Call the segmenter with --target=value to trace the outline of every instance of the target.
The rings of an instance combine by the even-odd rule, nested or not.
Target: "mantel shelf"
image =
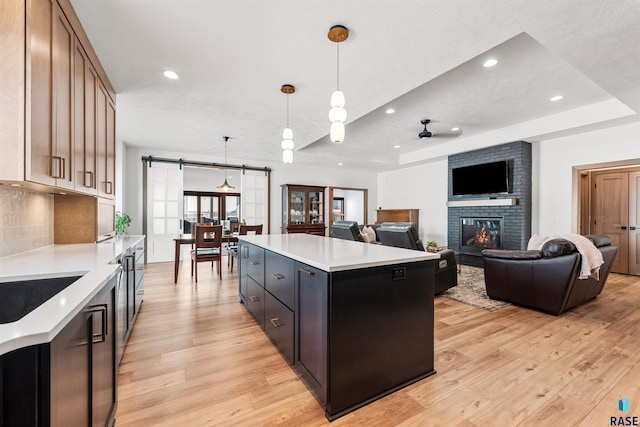
[[[514,206],[518,204],[518,198],[503,198],[501,199],[473,199],[469,200],[449,201],[447,203],[447,207],[464,207],[487,206]]]

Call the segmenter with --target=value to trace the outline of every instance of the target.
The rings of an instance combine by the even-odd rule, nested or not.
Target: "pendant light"
[[[217,189],[226,192],[233,190],[235,190],[235,187],[234,187],[227,182],[227,144],[229,137],[227,136],[223,136],[223,138],[225,142],[225,163],[223,171],[224,171],[224,177],[225,175],[224,183],[221,185],[217,186]]]
[[[344,108],[345,104],[345,100],[344,93],[340,90],[339,79],[339,44],[347,39],[349,35],[349,30],[345,27],[341,25],[333,25],[328,32],[328,39],[336,43],[337,51],[337,86],[331,97],[331,104],[332,108],[329,113],[329,120],[332,122],[330,130],[330,137],[332,142],[336,143],[340,143],[344,140],[345,134],[345,127],[344,123],[346,120],[347,114]]]
[[[284,84],[281,88],[282,93],[286,94],[286,127],[283,131],[282,137],[283,139],[281,144],[283,151],[283,162],[286,164],[291,164],[293,161],[293,153],[294,143],[292,139],[293,138],[293,134],[292,130],[289,126],[289,95],[295,93],[295,86],[288,84]]]

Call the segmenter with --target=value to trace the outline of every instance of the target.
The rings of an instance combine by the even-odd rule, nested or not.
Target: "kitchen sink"
[[[35,309],[83,276],[68,276],[62,277],[35,279],[19,281],[0,282],[0,324],[13,322],[20,319]]]

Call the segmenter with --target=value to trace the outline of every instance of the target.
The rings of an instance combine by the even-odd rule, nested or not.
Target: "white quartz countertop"
[[[351,241],[334,238],[297,233],[291,234],[256,235],[239,236],[240,239],[276,253],[280,254],[327,272],[350,270],[369,267],[413,262],[440,258],[439,254],[374,244]]]
[[[25,346],[50,342],[57,334],[100,290],[106,282],[119,273],[118,259],[126,250],[142,240],[145,236],[126,236],[121,238],[108,240],[100,243],[86,244],[52,245],[0,259],[0,282],[6,282],[55,277],[76,276],[83,276],[21,319],[10,323],[0,324],[0,355]]]

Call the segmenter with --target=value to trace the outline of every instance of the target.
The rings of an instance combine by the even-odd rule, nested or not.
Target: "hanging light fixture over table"
[[[344,108],[345,104],[345,100],[344,93],[340,90],[339,79],[339,44],[347,39],[349,35],[349,30],[345,27],[341,25],[333,25],[328,32],[328,39],[335,42],[337,47],[337,86],[331,97],[331,104],[332,108],[329,113],[329,118],[332,123],[330,131],[330,137],[332,142],[336,143],[340,143],[344,140],[345,134],[345,127],[344,123],[346,120],[347,114]]]
[[[292,130],[289,126],[289,95],[295,93],[295,86],[288,84],[284,84],[281,88],[281,92],[285,93],[287,98],[286,117],[286,127],[283,132],[282,137],[283,139],[281,144],[283,151],[283,162],[286,164],[291,164],[293,161],[293,153],[294,143],[292,139],[293,138],[293,134]]]
[[[227,136],[223,136],[223,138],[225,142],[225,163],[223,171],[224,171],[224,177],[225,175],[224,183],[221,185],[217,186],[217,189],[227,192],[236,189],[232,185],[228,184],[227,179],[227,144],[229,137]]]

